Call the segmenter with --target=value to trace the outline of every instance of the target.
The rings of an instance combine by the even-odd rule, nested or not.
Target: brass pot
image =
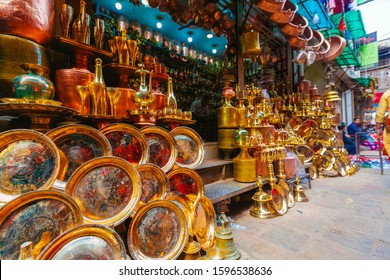
[[[243,182],[247,183],[254,182],[257,180],[256,171],[256,159],[250,156],[246,147],[242,147],[239,155],[233,159],[233,166],[234,180],[239,182]]]
[[[219,149],[223,152],[225,161],[226,160],[231,160],[231,156],[232,152],[236,149],[235,146],[235,140],[234,136],[235,132],[235,129],[218,129],[218,149]]]
[[[90,112],[90,100],[89,96],[85,99],[84,109],[82,111],[81,100],[76,88],[77,85],[87,86],[87,84],[93,80],[93,74],[89,70],[83,69],[73,68],[71,69],[62,69],[56,70],[55,75],[55,85],[56,99],[63,103],[63,106],[73,109],[79,112]]]
[[[52,36],[53,23],[54,17],[54,0],[2,0],[0,3],[0,33],[3,34],[13,35],[25,38],[33,41],[39,44],[44,45],[48,44]]]
[[[259,0],[257,4],[258,7],[262,10],[266,12],[273,13],[280,12],[283,8],[285,4],[286,0]]]
[[[243,33],[240,37],[240,42],[242,50],[242,55],[245,56],[259,55],[261,52],[259,33],[256,31],[248,31],[250,32]]]
[[[290,1],[286,1],[282,10],[274,13],[269,14],[268,17],[270,20],[276,23],[285,24],[290,23],[298,9],[298,5],[295,4]]]
[[[20,66],[21,64],[26,63],[35,64],[50,68],[50,61],[49,54],[46,48],[36,43],[26,39],[9,35],[0,34],[0,89],[0,98],[5,97],[12,97],[12,80],[19,75],[25,72]],[[44,77],[48,78],[51,76],[47,72]]]
[[[333,60],[341,54],[346,46],[346,41],[343,37],[339,36],[332,36],[327,39],[330,43],[330,48],[323,58],[324,61],[328,62]]]
[[[165,107],[166,107],[167,98],[165,94],[164,94],[157,88],[153,87],[152,92],[155,97],[155,98],[154,102],[148,107],[152,110],[161,110]]]
[[[280,25],[280,32],[285,35],[296,36],[294,37],[302,36],[305,30],[308,26],[308,22],[306,18],[296,13],[290,23]]]

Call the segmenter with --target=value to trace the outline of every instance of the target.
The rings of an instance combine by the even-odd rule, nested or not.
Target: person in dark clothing
[[[341,131],[342,131],[342,135],[344,144],[344,147],[350,155],[355,155],[356,153],[356,144],[353,138],[346,134],[345,129],[346,124],[343,121],[339,127],[338,125],[338,130]]]
[[[355,133],[357,132],[361,132],[360,125],[361,125],[361,121],[360,118],[354,118],[353,122],[347,127],[347,129],[348,133],[351,138],[356,140],[355,137]],[[366,139],[367,141],[368,137],[367,134],[360,134],[360,143],[363,143]]]

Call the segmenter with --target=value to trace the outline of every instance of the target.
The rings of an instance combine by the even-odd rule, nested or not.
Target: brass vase
[[[235,129],[218,129],[218,148],[223,152],[224,156],[224,160],[232,160],[231,156],[232,152],[236,149],[235,144],[234,133],[235,135]]]
[[[225,86],[222,93],[222,97],[224,101],[224,105],[217,109],[217,127],[220,128],[235,128],[236,126],[236,116],[237,108],[233,106],[230,102],[231,98],[235,96],[235,94],[232,88],[230,87]]]
[[[239,155],[233,159],[233,166],[234,180],[240,182],[248,183],[253,182],[255,182],[257,177],[256,174],[256,161],[253,157],[252,158],[248,152],[248,150],[249,146],[241,146],[241,151]]]

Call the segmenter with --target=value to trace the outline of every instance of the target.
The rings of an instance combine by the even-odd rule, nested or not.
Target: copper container
[[[310,91],[310,101],[314,101],[320,99],[321,97],[318,92],[318,89],[316,85],[312,85],[310,88],[309,93]]]
[[[311,81],[303,79],[300,83],[299,88],[301,93],[305,94],[309,94],[310,89],[311,85]]]
[[[5,34],[14,35],[28,39],[45,46],[50,41],[52,34],[54,15],[54,0],[0,0],[0,33]]]
[[[333,60],[341,54],[346,46],[346,41],[343,37],[339,36],[332,36],[327,39],[330,43],[330,48],[323,58],[324,61],[328,62]]]
[[[286,0],[259,0],[257,4],[258,7],[262,10],[266,12],[273,13],[280,12],[283,8],[285,4]]]
[[[325,39],[323,35],[320,31],[314,30],[313,29],[313,34],[312,38],[308,41],[307,46],[307,47],[311,47],[312,51],[316,52],[319,51],[319,50]]]
[[[327,53],[330,49],[330,44],[328,40],[326,39],[325,38],[323,42],[317,51],[316,52],[316,56],[315,60],[317,61],[322,59]]]
[[[291,179],[294,178],[297,170],[296,162],[296,158],[294,157],[285,157],[287,158],[283,159],[284,170],[284,174],[285,174],[287,179]],[[275,167],[276,173],[279,173],[278,166],[278,164],[275,164]]]
[[[282,10],[278,12],[272,13],[268,15],[268,18],[272,21],[276,23],[278,23],[285,24],[291,22],[291,21],[293,18],[298,9],[298,5],[290,1],[286,1]]]
[[[296,13],[290,23],[280,25],[280,32],[285,35],[296,36],[301,36],[304,32],[306,27],[308,27],[308,20],[304,17]]]
[[[308,41],[312,39],[313,35],[313,33],[312,29],[308,26],[304,29],[304,33],[300,36],[293,36],[285,35],[286,39],[294,50],[298,51],[306,47],[308,43]]]
[[[0,34],[0,98],[12,96],[12,80],[19,75],[26,72],[19,66],[24,63],[28,63],[40,65],[50,69],[50,61],[49,54],[46,48],[36,43],[26,39],[14,36]],[[47,72],[44,77],[48,78],[51,76]]]
[[[55,85],[56,99],[63,103],[63,106],[73,109],[81,113],[82,112],[90,112],[90,100],[89,95],[86,99],[84,106],[85,106],[83,111],[81,105],[81,100],[76,88],[77,84],[78,85],[88,86],[86,85],[93,80],[93,74],[89,70],[83,69],[74,68],[70,69],[62,69],[56,70],[55,75]]]
[[[152,110],[162,110],[165,106],[166,108],[166,99],[167,99],[166,95],[161,92],[158,86],[158,82],[154,81],[153,80],[152,92],[154,96],[155,94],[155,99],[153,103],[149,105],[149,108]]]
[[[138,108],[134,101],[133,96],[136,91],[132,89],[128,88],[119,88],[120,93],[121,92],[118,104],[116,106],[116,116],[125,118],[129,117],[128,112],[128,110],[133,110]]]

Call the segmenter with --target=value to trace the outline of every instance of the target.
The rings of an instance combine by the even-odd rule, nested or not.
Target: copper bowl
[[[330,48],[323,58],[324,61],[328,62],[333,60],[341,54],[346,46],[346,41],[343,37],[339,36],[330,36],[328,39],[330,43]]]
[[[312,51],[317,52],[321,47],[325,39],[322,33],[316,30],[313,30],[313,35],[311,39],[307,41],[307,47],[310,47]]]
[[[319,49],[316,53],[316,58],[315,60],[317,61],[322,59],[330,49],[330,44],[328,40],[326,39],[325,38]]]
[[[296,36],[294,37],[302,36],[305,30],[308,26],[308,22],[306,18],[302,16],[297,13],[296,12],[290,23],[284,24],[279,25],[280,31],[283,35]]]
[[[309,40],[311,40],[313,36],[313,32],[311,28],[308,26],[307,26],[304,31],[303,35],[301,36],[291,36],[285,35],[286,39],[289,43],[292,48],[297,51],[301,50],[307,46]]]
[[[290,23],[298,9],[298,5],[295,4],[289,1],[286,1],[282,10],[278,12],[272,13],[268,15],[268,18],[272,21],[276,23],[285,24]]]
[[[259,0],[256,4],[261,10],[266,12],[273,13],[280,12],[283,8],[286,1],[287,0]]]

